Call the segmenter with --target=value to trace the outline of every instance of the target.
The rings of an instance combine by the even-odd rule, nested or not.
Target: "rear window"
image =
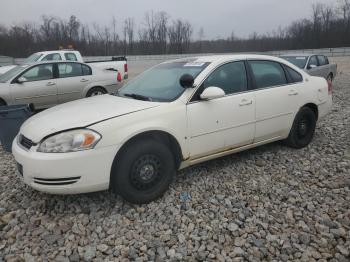
[[[59,73],[59,77],[62,78],[72,77],[81,76],[83,75],[81,64],[77,63],[62,63],[58,64]]]
[[[58,61],[62,60],[62,59],[59,53],[52,53],[54,54],[49,54],[45,56],[42,60],[43,61]]]
[[[66,60],[71,61],[77,61],[77,58],[75,54],[73,53],[65,53],[65,56]]]
[[[318,56],[319,65],[321,66],[324,65],[328,64],[325,57],[323,56]]]

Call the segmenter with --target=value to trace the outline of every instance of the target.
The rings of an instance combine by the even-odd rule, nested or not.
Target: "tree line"
[[[96,23],[90,25],[82,23],[74,14],[67,20],[52,16],[42,16],[40,23],[23,23],[11,26],[0,25],[0,54],[15,57],[25,57],[34,52],[42,50],[53,50],[63,47],[72,46],[86,56],[135,55],[166,54],[197,53],[243,52],[316,48],[326,48],[350,46],[350,0],[338,0],[337,4],[331,6],[319,3],[313,5],[311,18],[296,21],[287,27],[263,34],[253,33],[247,38],[236,37],[233,30],[229,37],[212,40],[205,40],[205,35],[203,27],[196,34],[193,27],[188,21],[181,19],[172,19],[168,13],[151,11],[146,13],[142,23],[137,26],[133,17],[127,18],[119,24],[116,18],[112,17],[110,24],[106,26],[102,26]]]

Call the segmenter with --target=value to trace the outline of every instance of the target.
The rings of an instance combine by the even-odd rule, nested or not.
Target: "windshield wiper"
[[[147,101],[151,101],[151,99],[149,97],[137,94],[132,93],[132,94],[125,93],[127,94],[123,94],[123,96],[130,97],[138,100]]]

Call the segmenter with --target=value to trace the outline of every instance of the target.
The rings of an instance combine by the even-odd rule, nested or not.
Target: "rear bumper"
[[[333,102],[332,101],[332,97],[333,96],[329,95],[327,101],[324,102],[318,105],[319,116],[319,120],[321,120],[331,111]]]
[[[36,149],[28,151],[19,146],[16,138],[12,146],[12,150],[14,157],[22,171],[22,175],[19,174],[24,183],[37,190],[53,194],[70,194],[85,193],[109,189],[110,175],[111,169],[117,150],[114,146],[71,153],[49,154],[36,152]]]

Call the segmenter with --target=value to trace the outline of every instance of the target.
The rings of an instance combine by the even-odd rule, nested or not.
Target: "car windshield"
[[[1,75],[0,76],[0,83],[4,83],[10,80],[14,77],[19,73],[25,69],[29,65],[20,65],[22,66],[17,66],[8,71]]]
[[[30,63],[38,61],[42,55],[43,54],[37,53],[35,53],[33,54],[24,60],[24,63]]]
[[[207,67],[209,63],[201,62],[197,62],[193,61],[170,62],[161,64],[146,71],[136,78],[128,83],[122,88],[119,90],[118,95],[129,97],[136,99],[146,100],[150,101],[167,102],[173,101],[177,98],[184,92],[184,88],[180,84],[180,79],[183,74],[190,74],[195,78]]]
[[[307,56],[282,56],[280,57],[295,65],[301,69],[304,69],[305,66],[308,58]]]

